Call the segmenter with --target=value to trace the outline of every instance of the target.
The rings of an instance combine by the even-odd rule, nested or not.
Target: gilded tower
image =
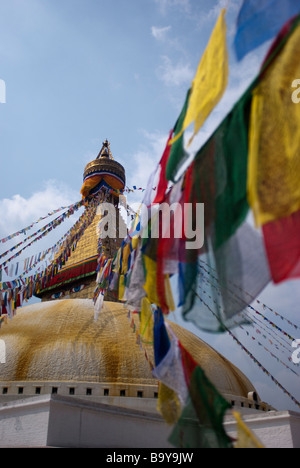
[[[38,295],[43,301],[58,299],[63,299],[67,297],[92,299],[96,285],[96,274],[100,244],[106,257],[112,258],[120,247],[126,231],[125,223],[119,215],[119,197],[125,187],[125,171],[122,165],[115,160],[112,155],[109,143],[106,139],[96,159],[87,164],[84,170],[83,183],[81,190],[82,197],[88,200],[86,204],[85,209],[90,219],[90,223],[77,243],[76,247],[62,267],[47,283]],[[100,208],[102,203],[109,203],[116,211],[115,237],[104,237],[100,240],[98,227],[102,217],[105,213]],[[107,300],[118,301],[110,292]],[[95,208],[95,200],[97,205]]]

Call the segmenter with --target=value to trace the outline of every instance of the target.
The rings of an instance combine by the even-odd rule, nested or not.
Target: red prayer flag
[[[300,278],[300,210],[287,217],[263,225],[263,232],[265,245],[271,273],[274,283],[279,283],[285,280],[296,278]]]
[[[160,177],[155,198],[153,202],[153,204],[161,203],[164,201],[165,195],[166,190],[168,185],[168,181],[166,178],[166,168],[168,160],[170,155],[171,149],[171,145],[169,145],[170,140],[171,141],[173,134],[173,129],[170,133],[167,144],[160,162]]]
[[[182,364],[186,381],[186,383],[189,389],[190,386],[192,375],[195,369],[198,365],[197,363],[191,355],[183,346],[180,341],[179,344],[179,348],[180,346]]]

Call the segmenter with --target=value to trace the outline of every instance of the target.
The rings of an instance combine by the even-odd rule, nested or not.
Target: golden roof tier
[[[81,191],[82,196],[85,197],[103,187],[109,189],[113,189],[116,195],[125,188],[126,179],[124,167],[119,163],[113,159],[110,148],[110,143],[106,140],[103,145],[96,159],[87,164],[84,171],[83,184]]]

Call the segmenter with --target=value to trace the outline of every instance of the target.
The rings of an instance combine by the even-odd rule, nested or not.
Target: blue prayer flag
[[[300,0],[244,0],[243,4],[239,13],[237,21],[237,30],[234,45],[238,61],[242,59],[247,54],[267,41],[273,38],[278,34],[285,23],[290,19],[300,13]]]
[[[157,308],[154,314],[154,325],[153,329],[154,339],[154,346],[155,364],[157,367],[168,352],[171,345],[166,328],[164,323],[164,319],[163,314],[160,308]]]

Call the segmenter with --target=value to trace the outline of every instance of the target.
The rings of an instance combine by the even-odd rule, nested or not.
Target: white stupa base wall
[[[172,430],[171,426],[167,425],[158,413],[150,410],[149,406],[143,411],[132,407],[133,402],[128,397],[128,406],[125,405],[125,399],[122,399],[123,407],[100,403],[74,397],[68,397],[57,395],[43,395],[15,400],[9,400],[0,404],[0,447],[28,447],[109,448],[174,448],[168,443],[168,438]],[[287,411],[280,411],[262,412],[258,411],[253,413],[245,412],[242,416],[244,421],[266,448],[300,448],[300,414]],[[225,430],[231,437],[236,438],[236,422],[230,415],[225,418]]]
[[[287,411],[271,411],[271,412],[252,414],[242,414],[243,420],[247,426],[256,436],[266,448],[300,448],[300,413],[298,413]],[[224,426],[229,436],[236,437],[236,425],[235,420],[231,417],[226,418]]]

